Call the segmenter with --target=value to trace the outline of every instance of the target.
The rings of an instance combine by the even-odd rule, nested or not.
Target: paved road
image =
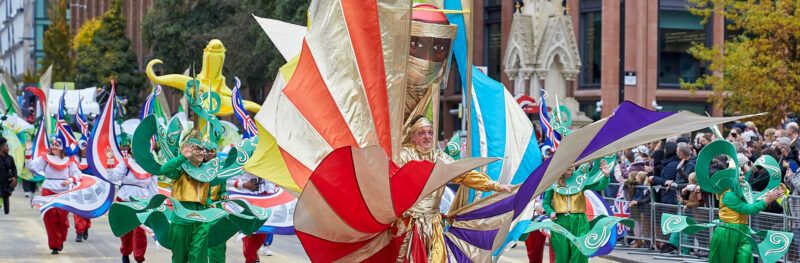
[[[119,251],[120,240],[112,234],[106,215],[93,219],[89,239],[80,243],[76,243],[72,219],[69,215],[71,228],[63,251],[57,255],[51,255],[48,247],[43,223],[37,209],[30,208],[29,199],[24,197],[20,188],[11,196],[11,212],[8,216],[0,213],[0,262],[16,263],[31,262],[41,263],[58,262],[119,262],[121,257]],[[262,262],[278,262],[283,263],[310,262],[296,236],[276,236],[272,248],[273,256],[260,256]],[[163,248],[157,248],[154,241],[150,239],[145,257],[147,262],[170,262],[170,251]],[[235,237],[227,242],[227,262],[244,262],[241,243]],[[519,242],[518,246],[509,250],[498,262],[528,262],[523,242]],[[593,258],[589,262],[616,262],[608,259]]]

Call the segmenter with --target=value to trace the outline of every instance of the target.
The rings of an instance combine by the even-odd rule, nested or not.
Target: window
[[[710,27],[701,23],[702,17],[693,15],[687,11],[680,11],[660,10],[659,15],[659,63],[658,68],[659,88],[678,88],[681,79],[685,82],[695,82],[702,74],[706,72],[706,65],[686,52],[694,43],[710,43],[711,36],[710,31]]]
[[[701,102],[679,102],[675,101],[673,102],[659,102],[659,105],[662,106],[661,112],[675,112],[683,110],[689,111],[701,115],[705,115],[711,112],[711,108],[709,104]]]
[[[492,78],[498,80],[500,79],[501,67],[502,57],[501,59],[502,49],[502,34],[501,23],[492,23],[487,25],[486,29],[487,29],[486,33],[488,37],[487,42],[488,51],[487,70],[488,75]]]
[[[581,84],[600,84],[601,78],[601,63],[602,53],[601,51],[602,15],[600,11],[596,11],[592,12],[585,12],[580,14],[580,22],[581,26],[580,31],[580,42],[582,66],[581,72],[580,83]],[[599,85],[598,85],[594,88],[599,88]]]
[[[484,23],[484,61],[487,68],[487,75],[495,80],[499,80],[501,75],[502,53],[503,48],[502,43],[501,9],[502,11],[501,1],[497,0],[490,0],[485,2]]]

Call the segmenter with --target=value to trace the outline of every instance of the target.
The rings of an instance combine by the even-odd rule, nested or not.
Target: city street
[[[29,199],[24,197],[23,193],[19,187],[11,197],[11,213],[7,215],[0,214],[0,228],[4,230],[0,242],[0,262],[18,263],[29,262],[43,263],[48,262],[116,262],[120,260],[119,246],[121,241],[112,234],[106,215],[92,220],[89,239],[79,243],[75,243],[74,224],[70,215],[70,230],[62,252],[57,255],[51,255],[47,245],[46,236],[44,226],[37,209],[30,208]],[[283,263],[304,262],[310,262],[296,236],[275,236],[272,248],[273,256],[264,256],[259,252],[262,262],[279,262]],[[170,262],[170,251],[163,248],[156,248],[155,241],[149,238],[147,251],[145,256],[147,262]],[[235,237],[228,240],[227,253],[227,262],[244,262],[241,243]],[[507,251],[498,262],[527,262],[525,247],[521,241],[518,246]],[[615,262],[596,257],[589,262]]]

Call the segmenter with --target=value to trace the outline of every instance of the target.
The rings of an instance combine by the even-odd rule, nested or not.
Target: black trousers
[[[36,192],[37,186],[37,182],[30,181],[26,180],[22,180],[22,184],[24,192],[32,192],[30,193]]]

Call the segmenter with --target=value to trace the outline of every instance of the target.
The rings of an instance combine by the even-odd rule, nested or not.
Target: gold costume
[[[552,205],[556,213],[560,214],[571,213],[569,214],[578,213],[585,213],[586,201],[583,191],[581,191],[576,194],[570,195],[564,195],[554,192],[552,199]]]
[[[200,182],[196,180],[187,174],[181,171],[182,175],[177,179],[173,181],[172,190],[172,196],[179,201],[198,202],[203,205],[207,205],[207,201],[210,184],[207,182]]]
[[[401,246],[399,256],[396,262],[402,262],[407,257],[411,250],[411,241],[414,237],[413,229],[416,227],[421,235],[421,238],[426,245],[429,262],[447,262],[443,233],[443,225],[440,214],[439,207],[440,201],[445,189],[442,187],[424,198],[405,212],[402,219],[398,220],[397,225],[398,229],[397,236],[407,233]],[[446,161],[453,161],[452,158],[440,150],[421,151],[412,145],[405,145],[401,149],[397,165],[402,166],[413,160],[424,160],[436,163],[437,159],[442,159]],[[480,191],[501,191],[500,184],[492,180],[486,175],[473,171],[455,177],[451,182],[461,184]]]
[[[719,218],[725,223],[742,224],[748,224],[748,215],[736,212],[723,202],[720,202]],[[728,189],[718,196],[719,200],[722,200],[722,197],[727,193],[732,191]]]

